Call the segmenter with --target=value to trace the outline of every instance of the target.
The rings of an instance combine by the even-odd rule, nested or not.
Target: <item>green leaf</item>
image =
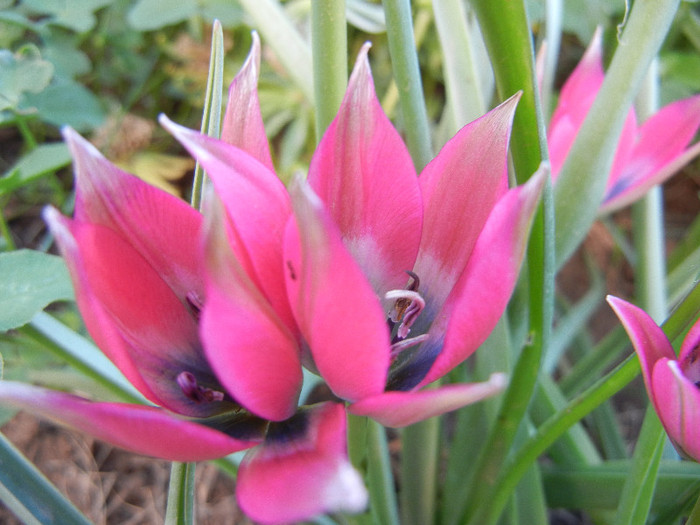
[[[58,25],[75,31],[81,33],[88,31],[94,27],[97,21],[94,12],[98,9],[111,3],[113,0],[64,0],[49,2],[42,0],[24,0],[24,5],[35,12],[51,16],[47,21],[49,24]]]
[[[25,155],[11,168],[0,177],[0,195],[10,192],[48,173],[54,172],[59,169],[67,165],[71,162],[71,157],[67,146],[63,143],[49,143],[40,145]]]
[[[162,0],[139,0],[130,10],[127,16],[127,22],[134,29],[145,31],[158,29],[184,21],[197,14],[197,2],[194,0],[181,0],[177,2],[173,2],[165,9]]]
[[[0,434],[0,495],[0,499],[25,523],[62,523],[80,525],[89,525],[90,523],[44,476],[28,459],[21,454],[4,435]]]
[[[63,260],[59,257],[31,250],[21,250],[12,252],[0,254],[0,274],[3,278],[0,282],[0,331],[4,331],[22,326],[31,320],[34,315],[52,302],[60,300],[73,300],[73,291],[69,275]]]
[[[96,128],[103,122],[105,114],[96,96],[80,84],[70,81],[53,84],[38,94],[28,94],[25,98],[22,107],[27,109],[32,108],[38,112],[41,119],[51,124],[58,126],[68,125],[79,131],[85,131]]]
[[[365,32],[376,34],[386,32],[386,22],[383,9],[380,5],[371,3],[365,0],[347,0],[346,9],[346,15],[348,23]]]
[[[33,45],[26,45],[15,53],[5,50],[0,50],[0,110],[17,108],[23,96],[28,93],[39,93],[47,87],[54,73],[54,68],[51,63],[43,59],[37,47]]]

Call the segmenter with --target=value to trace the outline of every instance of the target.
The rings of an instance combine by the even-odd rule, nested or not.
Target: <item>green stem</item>
[[[11,231],[4,216],[4,213],[2,209],[0,209],[0,231],[4,239],[5,239],[7,251],[11,251],[16,249],[16,245],[12,236]]]
[[[656,188],[633,207],[634,240],[636,248],[636,278],[637,294],[640,304],[657,323],[667,316],[665,280],[663,213],[660,188]],[[625,483],[616,518],[615,525],[632,525],[646,522],[650,508],[665,438],[664,430],[653,408],[648,405],[635,450],[630,474]],[[637,109],[641,120],[646,120],[656,110],[657,90],[656,60],[651,65],[637,103]]]
[[[28,125],[26,117],[22,114],[18,112],[14,112],[15,121],[20,132],[29,151],[34,149],[39,145],[34,135]]]
[[[404,129],[407,145],[417,170],[421,170],[433,157],[430,135],[430,131],[424,99],[417,54],[414,39],[410,0],[383,0],[386,21],[388,41],[394,75],[398,89],[403,118]]]
[[[367,438],[368,480],[371,502],[371,508],[376,521],[380,525],[395,525],[399,523],[397,502],[389,453],[387,443],[386,432],[383,426],[377,422],[367,419]]]
[[[672,21],[680,0],[636,0],[633,5],[626,27],[600,90],[580,130],[557,179],[555,194],[557,225],[556,252],[558,266],[563,264],[584,238],[597,215],[597,209],[602,200],[616,150],[617,140],[621,133],[626,115],[652,60],[660,47]]]
[[[165,520],[165,525],[194,525],[194,485],[195,463],[183,463],[173,462],[171,465],[171,470]]]
[[[435,516],[437,489],[437,474],[440,421],[440,417],[434,417],[405,428],[402,433],[402,438],[401,505],[401,523],[405,525],[426,525],[434,522]]]
[[[345,0],[334,0],[330,1],[315,1],[311,3],[312,49],[313,62],[316,127],[316,135],[318,141],[335,116],[341,104],[347,84],[347,26],[345,16]]]

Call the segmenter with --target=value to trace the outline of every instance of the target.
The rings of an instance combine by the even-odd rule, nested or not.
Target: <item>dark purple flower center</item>
[[[177,376],[176,380],[186,397],[195,402],[196,403],[223,401],[224,397],[224,393],[210,388],[199,385],[195,377],[191,372],[183,371]]]

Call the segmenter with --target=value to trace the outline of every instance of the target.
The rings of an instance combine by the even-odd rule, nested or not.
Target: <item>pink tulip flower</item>
[[[700,437],[698,430],[700,423],[700,391],[698,387],[700,380],[700,322],[696,323],[688,333],[683,342],[677,358],[669,340],[648,314],[639,308],[613,296],[608,296],[608,302],[620,319],[627,332],[638,355],[647,392],[668,435],[679,453],[685,457],[700,462]]]
[[[268,228],[254,216],[235,211],[243,192],[222,190],[242,179],[255,186],[246,194],[264,214],[293,211],[286,226],[283,259],[287,292],[293,317],[304,339],[302,362],[320,375],[337,397],[348,401],[351,413],[370,416],[386,426],[402,426],[464,406],[502,390],[505,376],[496,374],[486,383],[450,385],[430,390],[420,390],[465,360],[487,337],[502,314],[511,295],[523,257],[527,236],[544,178],[541,173],[523,187],[507,190],[507,152],[511,123],[518,95],[461,130],[418,177],[402,139],[381,109],[374,91],[365,45],[357,61],[340,111],[324,136],[312,160],[308,183],[298,178],[291,187],[291,200],[265,162],[254,164],[242,150],[174,124],[163,117],[161,121],[207,170],[238,234],[256,239],[270,231],[277,239],[279,222]]]
[[[607,183],[606,192],[598,213],[605,214],[626,206],[643,196],[651,188],[666,181],[700,153],[700,143],[688,147],[700,126],[700,94],[670,104],[662,108],[642,124],[638,125],[635,110],[631,109],[625,122],[622,134],[619,140],[612,168]],[[555,182],[577,135],[603,83],[602,48],[601,32],[597,31],[584,56],[562,88],[557,106],[552,116],[548,134],[552,176]]]
[[[232,192],[242,195],[229,217],[214,201],[207,219],[186,203],[116,168],[77,133],[67,128],[63,134],[73,154],[76,176],[76,201],[74,219],[66,218],[53,208],[44,214],[68,265],[85,325],[98,346],[152,405],[96,402],[65,393],[8,381],[0,381],[0,401],[61,422],[128,450],[169,460],[196,461],[216,458],[249,448],[239,471],[237,499],[249,516],[262,523],[297,522],[325,512],[362,511],[368,497],[359,475],[347,459],[344,407],[332,401],[297,410],[302,377],[298,331],[287,300],[282,261],[283,235],[291,210],[286,192],[279,181],[283,203],[276,202],[281,193],[269,188],[262,203],[256,184],[256,169],[271,163],[267,144],[246,142],[245,129],[255,130],[260,117],[256,91],[258,43],[255,35],[252,54],[232,85],[223,136],[248,151],[237,164],[237,178],[231,184],[216,179],[217,188],[224,199]],[[248,123],[239,129],[230,126],[234,118]],[[284,490],[280,490],[280,480],[288,480]],[[239,217],[251,219],[241,227]]]

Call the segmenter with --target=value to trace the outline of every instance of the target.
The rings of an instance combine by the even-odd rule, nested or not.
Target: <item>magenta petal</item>
[[[221,383],[236,401],[255,414],[268,420],[281,420],[290,417],[295,411],[303,377],[298,346],[293,336],[279,318],[269,303],[253,283],[233,255],[228,244],[224,225],[226,220],[221,204],[216,201],[212,214],[207,223],[207,241],[206,245],[207,281],[206,301],[200,323],[200,332],[207,356]]]
[[[47,207],[44,211],[44,218],[49,226],[59,246],[70,273],[75,291],[77,303],[82,314],[84,322],[94,341],[105,355],[110,359],[132,384],[147,398],[155,403],[160,404],[158,397],[151,389],[143,378],[139,367],[134,359],[132,348],[124,339],[109,313],[105,309],[93,292],[87,280],[87,276],[83,261],[78,244],[71,231],[73,220],[63,217],[55,208]]]
[[[619,298],[608,295],[607,300],[625,328],[639,358],[645,383],[650,396],[655,403],[654,396],[655,392],[651,387],[652,372],[657,362],[664,358],[671,360],[676,359],[672,346],[663,332],[648,314],[641,309]]]
[[[202,165],[213,182],[218,196],[225,206],[229,219],[231,245],[236,257],[279,314],[291,328],[293,324],[286,298],[284,278],[281,268],[284,229],[291,212],[289,197],[284,186],[274,173],[244,151],[176,124],[161,115],[160,123],[179,140]]]
[[[68,394],[10,381],[0,381],[0,401],[48,419],[64,424],[114,445],[137,453],[174,461],[188,462],[213,459],[254,446],[260,439],[239,440],[212,429],[190,421],[179,419],[166,411],[155,407],[117,403],[93,402]]]
[[[376,97],[367,56],[369,46],[365,45],[359,55],[344,99],[338,114],[324,135],[311,162],[308,179],[311,186],[324,203],[338,226],[346,246],[379,294],[403,286],[406,281],[405,271],[413,267],[420,240],[421,224],[421,197],[412,160],[400,136],[384,113]]]
[[[265,443],[248,453],[241,464],[238,473],[236,492],[238,503],[245,513],[257,522],[270,524],[299,522],[327,512],[360,512],[366,508],[368,497],[360,476],[353,468],[347,458],[345,413],[342,404],[326,403],[312,408],[292,419],[286,433],[282,422],[277,430],[272,424]]]
[[[152,401],[180,414],[203,417],[219,411],[221,407],[215,403],[196,403],[184,394],[176,379],[181,372],[190,372],[199,382],[215,388],[213,375],[200,349],[196,321],[190,309],[184,305],[144,258],[131,246],[111,230],[101,226],[71,222],[66,218],[57,226],[54,217],[50,222],[71,269],[79,305],[85,316],[86,326],[97,343],[142,393]],[[70,233],[61,229],[67,227]]]
[[[639,198],[655,185],[662,183],[700,153],[700,149],[697,145],[689,150],[685,150],[700,126],[700,95],[669,104],[660,110],[645,122],[635,135],[636,143],[625,164],[614,171],[614,178],[609,184],[601,212],[609,212],[627,205]]]
[[[390,391],[379,395],[363,399],[350,405],[349,410],[353,414],[370,417],[385,426],[392,427],[404,427],[431,417],[440,415],[487,398],[500,392],[506,387],[506,378],[504,374],[496,373],[491,376],[488,381],[480,383],[462,384],[453,384],[433,389],[409,392]]]
[[[257,88],[260,65],[260,42],[257,32],[253,31],[251,49],[247,58],[241,69],[232,82],[229,89],[229,96],[222,127],[221,139],[225,142],[246,151],[272,171],[274,170],[260,109]]]
[[[498,202],[479,237],[469,262],[435,321],[431,333],[446,326],[445,342],[442,350],[421,385],[427,384],[441,377],[464,360],[480,346],[493,329],[503,313],[515,286],[525,251],[533,216],[548,172],[547,168],[541,168],[525,185],[512,189]]]
[[[580,128],[587,115],[604,80],[604,75],[602,63],[602,31],[598,29],[581,60],[562,88],[557,106],[550,121],[549,130],[547,138],[549,147],[553,180],[558,175]]]
[[[176,293],[183,302],[189,292],[201,295],[203,289],[198,248],[201,215],[183,201],[120,170],[109,162],[88,142],[67,126],[62,132],[73,156],[76,176],[76,196],[75,219],[108,227],[129,241]]]
[[[695,460],[700,462],[700,436],[697,431],[700,426],[700,391],[694,383],[684,376],[676,361],[662,358],[653,367],[651,379],[652,399],[660,419],[669,436],[680,453]]]
[[[443,148],[435,159],[428,164],[421,174],[419,180],[424,202],[424,221],[419,255],[414,270],[425,285],[425,292],[429,300],[441,304],[465,267],[480,233],[496,202],[507,191],[507,154],[512,120],[520,95],[519,93],[485,115],[462,128]]]
[[[336,396],[352,401],[384,391],[390,360],[389,335],[385,316],[379,300],[362,272],[343,244],[338,230],[320,200],[303,180],[297,178],[291,190],[297,226],[290,220],[285,246],[285,260],[288,290],[293,312],[313,357],[316,367]]]

